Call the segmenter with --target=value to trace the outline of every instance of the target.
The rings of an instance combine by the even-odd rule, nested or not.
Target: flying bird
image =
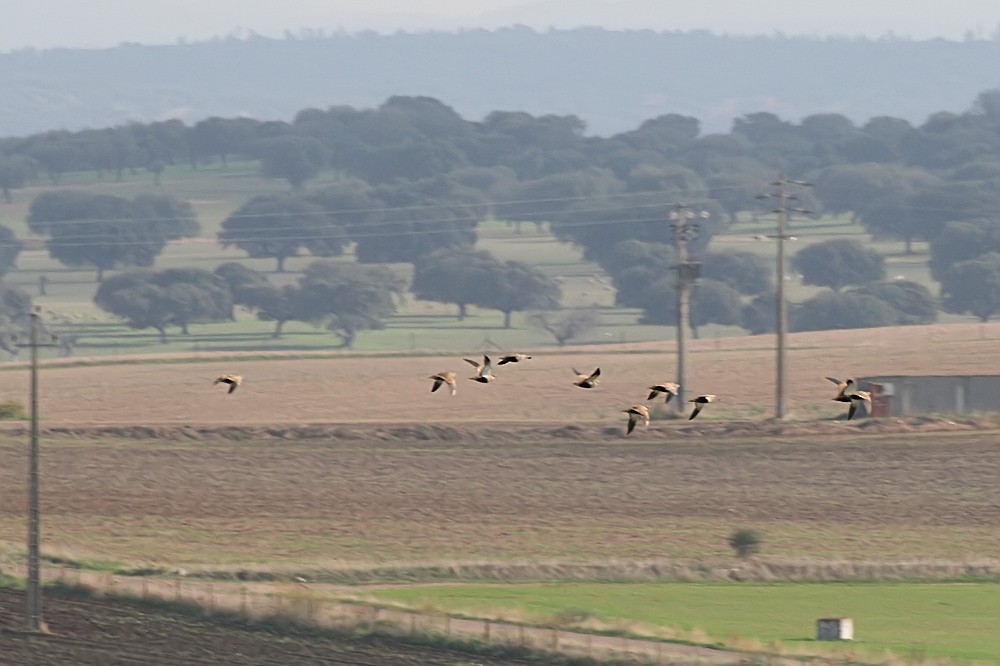
[[[851,403],[848,413],[847,420],[851,420],[855,414],[860,403],[865,403],[866,411],[869,415],[871,412],[871,396],[870,392],[857,390],[848,394],[848,397]]]
[[[442,384],[449,384],[451,395],[454,396],[457,392],[456,372],[451,371],[447,371],[428,376],[429,378],[435,380],[431,389],[432,393],[438,390]]]
[[[669,403],[673,397],[677,396],[679,389],[679,385],[671,382],[666,382],[648,387],[650,388],[650,392],[647,400],[651,400],[657,397],[660,393],[666,394],[666,398],[665,403]]]
[[[705,405],[715,401],[716,400],[716,396],[712,394],[707,394],[703,395],[699,395],[687,402],[695,403],[695,407],[689,418],[691,420],[698,416]]]
[[[227,393],[232,394],[242,382],[242,376],[231,374],[224,374],[213,381],[213,386],[220,383],[224,383],[230,385]]]
[[[601,372],[599,366],[594,372],[588,375],[580,372],[574,368],[573,372],[578,376],[574,384],[579,387],[589,389],[594,387],[599,383],[599,379]]]
[[[854,390],[854,379],[841,380],[831,377],[827,377],[825,378],[837,385],[838,389],[838,392],[832,400],[840,402],[851,402],[850,397],[847,395]]]
[[[622,411],[628,414],[628,421],[626,435],[631,434],[640,418],[644,426],[648,426],[650,420],[648,407],[644,405],[635,405],[627,409]]]
[[[463,359],[467,362],[475,366],[476,368],[476,375],[468,379],[482,383],[488,383],[492,381],[496,378],[492,371],[492,366],[491,359],[486,355],[484,355],[482,364],[472,359]]]
[[[525,360],[529,360],[533,357],[522,353],[514,353],[512,354],[504,355],[498,360],[497,365],[504,365],[510,363],[516,363]]]

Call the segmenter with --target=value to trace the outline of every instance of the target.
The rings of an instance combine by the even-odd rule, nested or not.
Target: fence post
[[[451,619],[449,615],[445,615],[445,633],[446,637],[451,637]]]
[[[181,586],[182,584],[180,579],[175,579],[174,592],[174,600],[179,601],[181,597]]]
[[[525,636],[524,625],[518,625],[519,642],[521,648],[525,647]]]
[[[141,595],[144,599],[148,597],[148,578],[143,576],[141,583]]]
[[[490,633],[491,625],[488,620],[484,622],[484,642],[488,644],[490,643]]]
[[[557,652],[558,650],[559,639],[558,630],[554,628],[552,631],[552,643],[551,648],[553,652]]]

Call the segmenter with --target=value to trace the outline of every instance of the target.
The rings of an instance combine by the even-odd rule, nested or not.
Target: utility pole
[[[697,225],[688,221],[694,217],[704,218],[709,216],[706,212],[691,213],[689,205],[677,203],[669,216],[676,244],[677,262],[674,267],[677,271],[677,311],[676,315],[677,373],[678,392],[676,398],[676,410],[681,413],[685,408],[686,376],[686,346],[690,317],[690,287],[700,276],[701,263],[689,261],[688,244],[698,232]]]
[[[777,233],[772,237],[777,240],[776,269],[776,387],[775,418],[783,421],[786,417],[786,392],[787,376],[786,367],[787,303],[785,295],[785,264],[784,241],[791,237],[786,232],[790,212],[809,214],[807,210],[799,208],[789,208],[788,203],[798,198],[788,193],[788,185],[811,186],[811,184],[804,181],[787,179],[783,174],[779,174],[778,179],[770,184],[776,188],[775,192],[758,196],[759,199],[772,198],[778,200],[778,205],[772,212],[777,214]]]
[[[30,379],[30,406],[31,414],[28,481],[29,494],[28,509],[28,539],[27,622],[29,631],[36,632],[44,631],[40,580],[40,552],[39,447],[38,372],[38,348],[57,346],[55,335],[48,334],[53,342],[45,343],[39,342],[40,308],[36,307],[30,315],[30,340],[27,345],[31,350]]]

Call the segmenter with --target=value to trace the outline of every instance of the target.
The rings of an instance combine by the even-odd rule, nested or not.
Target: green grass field
[[[493,586],[461,585],[384,589],[371,592],[378,600],[475,616],[502,616],[530,622],[557,623],[567,618],[590,618],[611,626],[626,626],[630,620],[651,627],[669,627],[680,631],[675,635],[698,640],[699,634],[727,645],[739,645],[749,638],[770,645],[776,640],[790,653],[831,644],[815,642],[815,620],[822,617],[850,617],[854,620],[856,645],[873,656],[889,651],[904,658],[946,658],[958,660],[1000,661],[1000,586],[994,583],[822,584],[679,583],[675,584],[569,584]]]

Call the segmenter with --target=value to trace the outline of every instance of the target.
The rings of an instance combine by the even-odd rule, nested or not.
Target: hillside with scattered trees
[[[495,110],[478,122],[434,98],[393,96],[375,108],[332,107],[303,109],[289,122],[218,116],[190,125],[177,120],[121,125],[98,130],[50,132],[0,140],[0,184],[10,193],[34,187],[26,223],[54,260],[72,268],[93,268],[101,285],[96,303],[138,328],[154,327],[165,340],[167,326],[225,319],[236,301],[274,323],[277,337],[286,321],[322,323],[350,347],[361,331],[382,327],[403,294],[455,306],[461,319],[470,305],[503,313],[503,327],[512,326],[512,312],[528,312],[539,327],[561,340],[555,317],[538,315],[561,307],[561,286],[527,262],[498,259],[477,246],[479,225],[495,219],[545,230],[600,266],[610,278],[617,305],[642,310],[640,322],[670,325],[675,319],[674,233],[665,215],[679,201],[698,209],[689,250],[705,269],[692,295],[691,330],[716,323],[762,334],[773,329],[774,270],[759,257],[712,244],[738,219],[763,212],[759,199],[779,173],[813,182],[788,202],[814,215],[847,216],[875,240],[896,242],[900,255],[913,255],[915,243],[929,244],[931,273],[941,284],[939,294],[887,274],[884,257],[856,240],[834,239],[799,248],[791,264],[802,284],[830,289],[794,306],[790,321],[796,331],[934,322],[938,308],[987,320],[1000,312],[991,302],[1000,192],[1000,89],[979,93],[963,113],[937,112],[919,126],[897,117],[875,117],[860,125],[840,114],[814,114],[794,123],[768,111],[738,117],[729,133],[704,133],[698,118],[670,113],[606,138],[590,137],[579,117]],[[257,164],[260,176],[276,184],[273,192],[253,195],[226,216],[212,241],[272,261],[280,274],[290,258],[307,255],[322,261],[350,255],[358,270],[345,272],[345,262],[315,261],[296,284],[276,284],[229,270],[208,291],[226,290],[226,301],[203,293],[212,280],[194,275],[150,271],[167,243],[200,236],[200,224],[189,203],[163,193],[165,172],[225,169],[233,162]],[[130,199],[80,189],[81,178],[117,182],[144,169],[149,191]],[[22,241],[6,230],[5,270],[13,270]],[[411,265],[412,283],[388,277],[399,264]],[[104,281],[106,272],[147,268]]]

